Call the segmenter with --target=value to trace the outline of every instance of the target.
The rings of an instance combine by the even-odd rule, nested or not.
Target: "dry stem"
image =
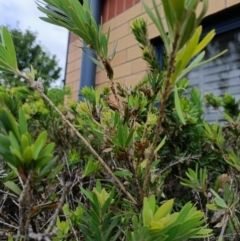
[[[65,199],[70,189],[71,185],[71,184],[69,181],[65,186],[64,190],[60,199],[58,205],[52,218],[51,221],[46,230],[45,233],[46,234],[50,233],[52,229],[55,224],[57,217],[60,211],[64,204]]]
[[[30,217],[32,205],[32,186],[31,188],[32,182],[32,171],[31,171],[28,176],[27,182],[26,183],[20,196],[19,201],[19,228],[16,240],[17,241],[23,237],[24,237],[24,240],[29,240],[29,229]]]
[[[119,107],[119,110],[122,116],[124,115],[124,110],[123,105],[117,93],[117,91],[116,86],[114,81],[112,81],[114,80],[110,81],[111,89],[116,100]]]
[[[239,240],[240,236],[240,229],[237,217],[236,216],[232,211],[233,210],[229,209],[229,216],[232,222],[234,228],[236,232],[236,234]]]

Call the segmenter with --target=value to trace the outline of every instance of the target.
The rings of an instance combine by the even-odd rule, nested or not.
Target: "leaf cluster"
[[[140,46],[143,58],[149,65],[149,72],[137,86],[129,87],[114,84],[112,67],[110,63],[115,53],[115,47],[110,58],[108,52],[109,31],[105,35],[101,27],[96,24],[87,1],[83,1],[82,5],[76,0],[45,0],[38,3],[39,9],[47,15],[45,21],[67,28],[81,38],[86,45],[95,52],[100,60],[91,58],[99,66],[106,70],[110,80],[110,87],[101,92],[92,88],[83,88],[84,101],[78,102],[70,99],[66,106],[61,105],[63,96],[54,104],[59,104],[58,109],[46,95],[47,91],[36,88],[37,92],[29,92],[25,101],[20,90],[1,88],[0,99],[4,106],[0,110],[0,143],[0,151],[8,177],[4,190],[10,189],[19,196],[19,218],[16,225],[23,226],[21,221],[30,218],[24,224],[29,235],[39,235],[54,240],[74,240],[80,238],[84,240],[167,240],[165,241],[208,238],[211,233],[207,219],[207,207],[218,210],[222,209],[232,220],[236,220],[237,195],[238,191],[237,180],[231,187],[229,179],[223,176],[222,168],[239,171],[238,151],[230,140],[234,135],[237,144],[238,121],[229,116],[232,112],[225,115],[231,125],[227,129],[217,124],[209,125],[203,121],[203,111],[201,93],[195,89],[186,94],[188,82],[184,77],[191,70],[219,56],[204,61],[204,49],[214,36],[214,30],[200,40],[202,29],[199,25],[207,9],[207,1],[188,0],[174,1],[161,0],[168,25],[165,30],[155,0],[151,10],[145,3],[144,8],[161,34],[166,50],[164,67],[159,67],[154,48],[149,40],[145,20],[134,20],[132,30]],[[36,72],[32,67],[28,74],[21,73],[16,65],[15,51],[11,42],[4,43],[11,37],[6,28],[2,28],[2,51],[0,57],[0,67],[20,76],[33,86]],[[231,96],[226,96],[223,101],[226,108],[236,108],[236,102]],[[35,224],[37,233],[31,233],[28,222]],[[209,179],[215,180],[218,175],[218,183],[208,183]],[[17,177],[23,182],[22,191],[19,187],[22,183],[16,181]],[[53,100],[55,91],[48,91]],[[197,9],[200,3],[202,7],[198,16]],[[28,212],[27,216],[22,215],[24,209]],[[4,218],[4,223],[8,223],[10,218]],[[211,204],[209,192],[213,194]],[[202,168],[195,168],[195,162]],[[51,111],[47,104],[55,108]],[[189,189],[194,189],[195,197]],[[236,232],[235,222],[231,221]],[[10,174],[10,170],[15,171],[14,175]],[[184,186],[180,187],[179,178]],[[85,144],[79,143],[79,137]],[[213,167],[213,163],[217,163],[217,168]],[[72,185],[66,184],[69,179]],[[68,185],[70,192],[65,191]],[[14,91],[19,94],[13,96]],[[223,189],[225,194],[220,194]]]

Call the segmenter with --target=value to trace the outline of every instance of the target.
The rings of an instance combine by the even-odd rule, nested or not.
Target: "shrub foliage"
[[[79,37],[97,56],[91,59],[105,72],[110,84],[101,93],[99,89],[87,88],[82,89],[83,101],[77,102],[71,98],[71,93],[67,87],[61,92],[62,100],[54,97],[54,92],[43,87],[43,81],[31,66],[29,73],[23,73],[18,69],[15,49],[9,32],[6,27],[1,28],[0,59],[0,70],[14,74],[25,80],[26,85],[12,88],[0,85],[0,148],[1,168],[0,183],[1,187],[0,198],[0,235],[9,240],[83,240],[111,241],[116,240],[144,241],[218,240],[232,240],[240,236],[238,215],[239,187],[239,104],[229,93],[221,98],[209,94],[203,98],[199,89],[192,89],[187,95],[188,80],[184,77],[193,69],[221,55],[214,56],[210,59],[204,59],[204,49],[214,36],[214,31],[209,32],[203,39],[200,38],[202,29],[199,25],[207,10],[208,4],[207,0],[200,1],[194,0],[161,0],[167,24],[166,28],[158,11],[158,4],[153,0],[153,9],[143,3],[143,7],[157,28],[165,46],[164,64],[160,67],[155,51],[148,37],[147,26],[145,19],[137,19],[132,22],[131,30],[139,44],[142,57],[149,65],[148,73],[136,86],[127,87],[114,82],[114,68],[110,65],[117,48],[117,43],[112,53],[108,54],[108,45],[110,30],[105,34],[100,26],[96,24],[86,0],[82,5],[76,0],[44,0],[37,3],[40,9],[46,16],[42,20],[67,28]],[[203,104],[204,100],[215,109],[223,108],[223,123],[205,123],[203,117]],[[63,106],[63,97],[67,102]]]

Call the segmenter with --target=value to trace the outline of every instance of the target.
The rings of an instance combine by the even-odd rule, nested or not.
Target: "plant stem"
[[[238,237],[239,240],[240,238],[240,230],[239,226],[238,219],[237,219],[235,214],[233,214],[232,210],[229,210],[229,216],[232,222],[234,228]]]
[[[119,111],[122,117],[123,115],[124,117],[124,110],[122,102],[119,97],[117,93],[117,91],[115,83],[113,80],[110,80],[110,86],[112,87],[110,87],[115,98],[115,100],[116,100],[119,107]]]
[[[136,185],[137,192],[139,197],[139,200],[142,200],[143,198],[143,194],[140,184],[137,174],[138,166],[137,164],[134,168],[133,162],[134,160],[130,158],[129,157],[129,162],[131,167],[130,169],[132,170],[130,170],[133,174],[133,178]]]
[[[142,137],[142,142],[144,142],[146,138],[147,130],[148,128],[147,121],[144,126],[144,129]],[[152,103],[150,103],[148,109],[148,117],[149,115],[150,114],[151,114],[152,107]]]
[[[107,59],[108,60],[101,58],[101,60],[104,66],[107,73],[107,75],[110,81],[110,88],[115,98],[115,99],[117,102],[119,109],[119,111],[123,117],[124,114],[124,110],[122,102],[117,93],[117,91],[115,83],[113,80],[114,75],[113,73],[113,69],[109,60]]]
[[[150,152],[147,161],[146,170],[144,179],[143,188],[143,192],[144,196],[147,196],[148,194],[149,181],[150,177],[150,172],[154,156],[154,152],[158,142],[163,120],[164,118],[164,113],[167,103],[167,101],[172,90],[171,76],[174,71],[175,65],[175,58],[177,53],[177,49],[179,37],[179,33],[176,33],[174,40],[172,51],[171,51],[168,63],[168,67],[166,77],[165,85],[165,89],[162,95],[162,99],[160,99],[161,105],[159,111],[159,115],[155,131],[155,134],[153,138],[153,142],[151,146]]]
[[[47,234],[51,232],[53,227],[54,226],[58,215],[60,211],[64,204],[65,199],[67,195],[69,192],[70,188],[72,184],[73,183],[68,182],[65,186],[61,197],[60,199],[57,207],[50,223],[45,231],[45,234]]]
[[[35,81],[29,78],[20,72],[16,73],[21,76],[23,78],[29,83],[31,87],[35,88],[43,99],[56,111],[61,118],[73,132],[85,145],[89,150],[97,159],[110,176],[112,177],[115,182],[115,186],[119,188],[128,198],[133,204],[138,205],[138,203],[126,189],[124,186],[114,174],[104,161],[95,150],[91,145],[77,130],[62,113],[56,106],[43,92],[43,88],[37,84],[32,84],[37,81]]]
[[[223,238],[227,225],[229,217],[229,216],[228,214],[225,218],[224,223],[222,227],[221,232],[219,236],[218,240],[223,240]]]
[[[30,216],[32,205],[32,171],[30,171],[25,185],[19,199],[19,228],[18,233],[16,239],[16,241],[21,240],[24,238],[23,240],[28,241],[29,239],[29,230]]]

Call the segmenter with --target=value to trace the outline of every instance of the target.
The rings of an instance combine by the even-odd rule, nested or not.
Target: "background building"
[[[204,66],[190,73],[187,77],[190,81],[191,85],[199,88],[204,92],[212,92],[216,95],[220,96],[227,92],[233,93],[240,100],[240,0],[209,0],[209,7],[207,15],[202,23],[203,27],[203,35],[212,29],[216,29],[217,34],[213,41],[206,49],[206,55],[210,57],[228,48],[228,53],[215,61]],[[102,15],[103,29],[106,32],[110,26],[111,31],[110,38],[109,52],[110,54],[116,41],[118,41],[117,53],[112,63],[114,70],[114,79],[119,82],[129,86],[134,85],[145,75],[147,69],[147,65],[141,58],[141,52],[137,42],[131,32],[130,27],[133,19],[141,17],[147,20],[148,26],[149,36],[155,46],[160,60],[161,60],[162,44],[157,30],[149,18],[139,0],[97,0],[101,3],[98,12]],[[66,84],[72,88],[74,98],[78,100],[79,96],[80,84],[86,76],[82,74],[82,62],[83,56],[81,48],[82,45],[75,35],[71,34],[69,36],[66,76]],[[94,85],[98,88],[101,88],[108,83],[107,74],[98,68],[93,70],[94,81],[85,79],[84,85]],[[216,118],[214,112],[210,113],[213,110],[209,110],[209,120]],[[152,6],[152,0],[144,0],[148,6]],[[164,20],[162,5],[159,5],[159,10]]]

